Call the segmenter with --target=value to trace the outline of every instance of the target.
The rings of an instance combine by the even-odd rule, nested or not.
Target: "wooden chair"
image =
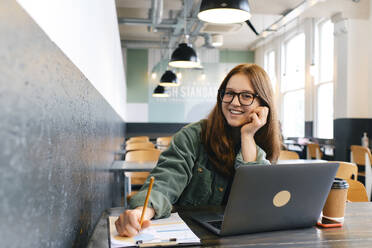
[[[154,149],[139,150],[131,151],[126,153],[126,157],[125,160],[131,162],[142,162],[157,161],[161,152],[157,149],[153,148]]]
[[[352,145],[351,148],[351,152],[350,156],[351,160],[352,163],[356,163],[359,166],[364,166],[365,170],[364,172],[362,171],[358,173],[358,176],[361,176],[365,178],[365,184],[364,184],[366,189],[368,198],[369,200],[371,199],[372,183],[372,171],[371,167],[372,157],[370,149],[366,147],[356,145]]]
[[[127,140],[126,143],[127,144],[131,143],[146,142],[150,142],[149,137],[147,136],[135,136],[137,137],[132,137]]]
[[[282,150],[281,149],[278,160],[293,160],[300,159],[299,155],[298,154],[298,153],[292,151]]]
[[[337,178],[346,179],[352,179],[356,181],[357,181],[358,169],[358,167],[353,163],[338,161],[328,161],[331,163],[339,163],[339,167],[337,172],[336,175]]]
[[[155,145],[151,142],[136,142],[134,143],[128,143],[125,148],[127,152],[138,150],[146,150],[150,149],[150,150],[155,148]]]
[[[351,201],[352,202],[368,202],[369,200],[367,194],[366,189],[362,183],[358,181],[349,179],[346,179],[349,185],[349,187],[347,195],[347,200]]]
[[[161,152],[160,150],[156,149],[152,148],[154,149],[141,150],[137,150],[131,151],[126,153],[125,161],[134,162],[146,162],[157,161]],[[128,185],[142,185],[146,180],[149,174],[149,172],[125,172],[125,175],[129,178],[130,184]]]
[[[313,159],[313,158],[317,159],[321,159],[323,154],[322,153],[320,149],[320,146],[317,144],[313,143],[309,143],[308,145],[307,143],[307,159]]]

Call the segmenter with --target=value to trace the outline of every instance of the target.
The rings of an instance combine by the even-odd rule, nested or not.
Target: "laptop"
[[[223,213],[197,212],[193,212],[190,217],[211,231],[221,236],[243,234],[260,232],[310,227],[316,224],[326,200],[336,174],[339,164],[337,163],[304,163],[300,164],[256,165],[242,166],[237,169],[233,181],[228,201]]]

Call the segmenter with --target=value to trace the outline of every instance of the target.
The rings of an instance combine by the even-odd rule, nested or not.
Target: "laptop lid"
[[[318,218],[324,205],[329,192],[338,167],[338,163],[310,163],[307,164],[254,165],[239,167],[236,171],[228,201],[224,214],[221,231],[217,234],[222,235],[228,235],[259,232],[306,227],[315,225]]]

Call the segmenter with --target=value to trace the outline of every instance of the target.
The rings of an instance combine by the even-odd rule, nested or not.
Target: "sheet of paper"
[[[172,213],[170,217],[168,218],[153,220],[151,226],[143,230],[136,236],[130,238],[126,237],[120,237],[117,232],[115,226],[116,216],[110,216],[110,225],[111,247],[113,248],[120,247],[135,246],[137,241],[142,240],[143,243],[158,243],[167,242],[171,239],[176,239],[178,244],[185,243],[200,243],[200,239],[196,236],[186,224],[179,216],[178,213]]]

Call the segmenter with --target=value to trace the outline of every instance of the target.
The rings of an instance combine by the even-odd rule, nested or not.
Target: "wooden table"
[[[191,220],[188,216],[196,208],[179,208],[178,211],[180,215],[185,221],[197,236],[201,239],[203,247],[273,247],[344,247],[372,247],[372,202],[364,202],[362,203],[347,203],[346,209],[345,222],[343,227],[339,228],[334,228],[322,229],[314,226],[310,228],[260,233],[225,237],[222,238],[212,233]],[[104,212],[98,223],[88,244],[88,248],[105,248],[109,247],[108,241],[107,224],[106,218],[110,215],[119,215],[125,208],[113,208]],[[216,207],[202,207],[197,210],[207,210]]]
[[[118,161],[114,161],[110,169],[110,172],[114,173],[114,181],[112,186],[113,198],[112,206],[117,207],[121,206],[126,207],[126,196],[128,195],[130,187],[128,179],[125,176],[125,172],[149,172],[155,167],[157,162],[141,162],[143,163],[135,162],[131,162],[119,160]]]

